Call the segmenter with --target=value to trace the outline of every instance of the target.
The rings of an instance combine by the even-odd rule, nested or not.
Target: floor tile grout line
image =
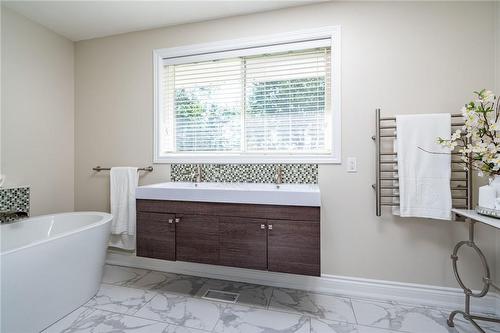
[[[273,313],[290,314],[288,315],[302,316],[317,320],[323,320],[328,322],[332,322],[343,323],[354,325],[358,325],[357,323],[353,323],[346,320],[338,320],[322,318],[308,313],[295,311],[288,311],[280,309],[276,309],[274,308],[268,309],[258,308],[254,306],[244,305],[243,306],[243,307],[247,307],[252,309],[257,310],[267,311]],[[375,327],[373,328],[377,328],[379,327]]]
[[[143,278],[145,276],[154,271],[155,270],[139,268],[128,266],[124,266],[108,264],[106,262],[105,267],[110,266],[123,268],[122,271],[128,271],[135,275],[140,274],[136,272],[133,271],[141,271],[145,273],[139,280]]]
[[[266,307],[266,310],[269,310],[270,306],[271,303],[274,296],[274,293],[276,288],[274,287],[272,287],[271,297],[270,295],[268,302],[268,303]]]
[[[171,326],[172,326],[191,329],[198,330],[204,332],[213,332],[207,330],[196,328],[186,326],[178,325],[163,321],[155,319],[148,318],[135,315],[136,314],[127,314],[119,312],[108,310],[106,310],[84,305],[84,306],[81,307],[85,307],[91,310],[93,310],[91,314],[97,311],[107,312],[107,313],[128,317],[132,317],[138,319],[164,324]]]
[[[380,329],[387,330],[392,332],[403,333],[416,333],[409,330],[406,330],[381,327],[373,325],[363,324],[355,324],[358,326],[370,328]],[[445,320],[444,325],[446,325],[446,318],[442,318]],[[445,329],[448,329],[448,326],[445,326]],[[416,307],[419,308],[423,308],[421,307]],[[438,323],[437,323],[438,325],[440,324]],[[398,305],[400,304],[395,304]],[[458,333],[458,331],[456,332]]]
[[[443,310],[451,312],[456,308],[450,304],[449,308],[445,307],[447,306],[430,305],[414,303],[388,299],[368,297],[354,296],[345,296],[354,301],[368,303],[374,302],[377,303],[382,303],[407,307],[426,309],[433,309],[441,311]]]
[[[208,332],[212,332],[215,327],[210,331],[202,329],[192,327],[173,324],[170,323],[165,321],[157,320],[139,316],[137,314],[141,309],[145,307],[147,303],[151,302],[155,297],[160,296],[165,296],[168,300],[168,296],[181,297],[185,298],[186,300],[189,299],[195,299],[193,300],[202,301],[199,299],[195,298],[191,296],[178,295],[174,294],[165,294],[159,293],[156,295],[149,301],[132,315],[134,317],[142,319],[152,320],[164,323],[171,325],[182,327],[190,329],[196,329]],[[219,308],[221,307],[219,306],[226,306],[223,304],[219,304],[219,302],[215,302],[206,300],[203,300],[204,303],[207,303],[212,304]],[[219,319],[218,318],[216,323],[217,323]]]
[[[41,330],[41,333],[45,332],[47,330],[51,327],[55,325],[59,322],[60,322],[64,319],[69,316],[73,313],[82,308],[86,308],[92,311],[90,313],[89,315],[95,312],[97,310],[94,308],[88,307],[86,306],[87,302],[86,303],[75,309],[61,318],[54,322],[48,326]]]
[[[139,290],[150,293],[155,294],[153,298],[158,295],[166,295],[177,296],[196,299],[197,300],[201,300],[207,302],[216,302],[214,301],[210,301],[205,299],[201,297],[197,297],[196,295],[187,294],[168,290],[164,291],[160,289],[146,289],[129,286],[123,286],[112,284],[106,283],[102,283],[100,284],[105,284],[109,286],[119,287],[127,289]]]
[[[154,293],[155,295],[162,294],[168,294],[178,296],[193,297],[191,298],[202,299],[194,296],[196,295],[187,294],[179,292],[172,291],[166,290],[168,291],[164,291],[160,289],[154,289],[142,288],[131,286],[125,286],[107,283],[102,282],[101,284],[106,284],[104,285],[119,287],[128,289],[139,290],[146,292]]]
[[[435,311],[439,313],[443,318],[445,329],[449,329],[446,323],[449,314],[452,310],[442,307],[429,305],[409,303],[402,302],[384,299],[366,298],[355,298],[350,300],[365,303],[381,303],[393,306],[397,306],[405,308],[414,309]],[[380,329],[388,330],[400,333],[415,333],[408,330],[401,330],[389,328],[382,328],[378,326],[371,325],[365,324],[360,324],[357,318],[355,309],[354,312],[358,327],[359,326]],[[431,318],[436,324],[441,325],[440,323],[435,321],[435,318]],[[354,310],[354,304],[353,307]],[[455,328],[456,333],[457,332]]]
[[[196,298],[202,298],[196,296],[197,293],[192,294],[188,293],[188,294],[172,291],[163,291],[160,289],[142,288],[132,285],[122,285],[115,283],[101,282],[101,284],[111,285],[114,286],[126,288],[153,292],[158,293],[168,293],[182,296],[186,296]],[[146,277],[151,272],[156,272],[162,274],[169,274],[179,276],[184,276],[190,278],[199,279],[205,282],[202,285],[197,291],[197,292],[202,289],[204,285],[208,282],[210,282],[206,280],[215,280],[206,278],[188,275],[173,273],[158,271],[154,271],[152,270],[147,274],[137,281],[137,282]],[[170,280],[166,280],[167,282]],[[124,266],[119,266],[122,267]]]
[[[140,306],[138,310],[134,312],[134,316],[136,314],[145,307],[155,298],[158,296],[159,296],[159,294],[155,294],[154,296],[149,299],[150,300],[145,303],[143,304],[145,305]]]
[[[323,322],[327,324],[329,323],[336,324],[345,324],[352,325],[356,328],[361,327],[376,329],[380,330],[384,330],[397,333],[416,333],[414,332],[408,331],[382,327],[371,325],[355,323],[346,322],[346,321],[333,320],[329,319],[319,318],[311,316],[307,316],[312,320],[310,321],[315,320]]]
[[[356,327],[375,328],[373,329],[385,330],[390,332],[399,333],[410,333],[412,332],[396,330],[391,328],[383,328],[375,326],[371,326],[367,325],[356,324]]]
[[[359,321],[358,321],[356,312],[354,308],[354,305],[352,301],[352,298],[349,299],[350,304],[354,317],[356,324],[357,326],[359,323]]]
[[[221,320],[220,317],[216,322],[213,328],[210,332],[215,333],[215,329],[216,329],[218,325]]]
[[[313,315],[307,313],[295,311],[289,310],[291,311],[288,311],[281,309],[270,308],[266,309],[257,307],[252,305],[243,304],[235,304],[233,305],[250,308],[251,309],[265,311],[279,313],[301,316],[313,317]],[[315,317],[313,318],[320,319],[322,318]],[[341,321],[341,322],[345,322],[350,323],[346,321]]]
[[[213,333],[215,333],[215,331],[219,323],[222,319],[221,318],[224,314],[225,310],[229,307],[227,306],[229,305],[225,304],[222,306],[221,304],[221,311],[219,317],[214,326],[212,330],[210,331]]]
[[[141,306],[137,310],[132,313],[132,315],[138,312],[139,311],[154,298],[159,295],[159,293],[155,291],[144,289],[133,288],[121,286],[113,285],[106,284],[106,285],[111,286],[118,287],[122,288],[135,290],[139,290],[147,294],[147,293],[152,294],[152,297]],[[95,299],[100,290],[100,287],[98,291],[89,301]],[[88,304],[88,301],[87,303],[84,304]],[[101,285],[103,284],[102,282]],[[94,308],[96,307],[91,307]]]
[[[138,316],[134,314],[127,314],[120,312],[110,310],[106,309],[106,310],[98,308],[93,307],[89,307],[92,309],[96,311],[100,311],[118,315],[131,317],[139,319],[152,321],[165,324],[169,324],[169,323],[162,321],[154,319],[151,319],[143,317]]]
[[[297,310],[291,310],[280,308],[276,308],[268,307],[268,311],[274,312],[285,313],[290,314],[307,316],[316,319],[320,320],[324,320],[336,322],[341,322],[351,324],[357,324],[356,316],[355,319],[355,323],[350,322],[347,320],[338,320],[323,318],[320,317],[306,312],[302,312]],[[345,297],[341,297],[341,298],[346,299]],[[351,307],[351,308],[353,310],[353,314],[354,312],[353,308]],[[270,302],[271,304],[271,300],[270,298]]]

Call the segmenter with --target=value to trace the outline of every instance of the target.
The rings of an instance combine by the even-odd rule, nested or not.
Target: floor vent
[[[239,294],[240,293],[235,293],[222,291],[218,290],[207,290],[207,291],[202,298],[210,300],[212,300],[230,303],[234,303],[238,300]]]

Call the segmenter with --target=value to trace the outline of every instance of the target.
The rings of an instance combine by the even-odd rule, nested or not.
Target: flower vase
[[[496,205],[495,209],[500,210],[500,204],[499,200],[500,196],[500,175],[495,175],[491,182],[490,181],[490,186],[494,188],[496,193]]]
[[[495,175],[494,178],[490,179],[490,184],[479,188],[479,206],[475,209],[479,214],[486,215],[497,218],[500,218],[500,175]]]

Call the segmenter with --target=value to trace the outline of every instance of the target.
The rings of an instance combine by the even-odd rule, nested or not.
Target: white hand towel
[[[136,204],[135,193],[138,183],[138,175],[137,168],[131,167],[113,167],[110,171],[110,190],[111,212],[113,219],[111,229],[110,246],[116,247],[128,250],[135,250],[136,219]]]
[[[450,185],[451,171],[451,157],[450,150],[437,143],[437,137],[449,138],[451,130],[451,114],[420,114],[418,115],[400,115],[396,117],[399,188],[400,203],[399,212],[401,217],[418,217],[451,220],[451,214],[452,202]]]

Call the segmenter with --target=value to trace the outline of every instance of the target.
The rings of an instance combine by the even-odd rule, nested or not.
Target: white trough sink
[[[274,184],[242,183],[210,183],[167,182],[150,185],[141,186],[136,189],[136,199],[164,200],[183,201],[208,202],[235,203],[277,205],[302,206],[307,206],[320,207],[320,191],[318,185],[306,184],[282,184],[278,187]]]

